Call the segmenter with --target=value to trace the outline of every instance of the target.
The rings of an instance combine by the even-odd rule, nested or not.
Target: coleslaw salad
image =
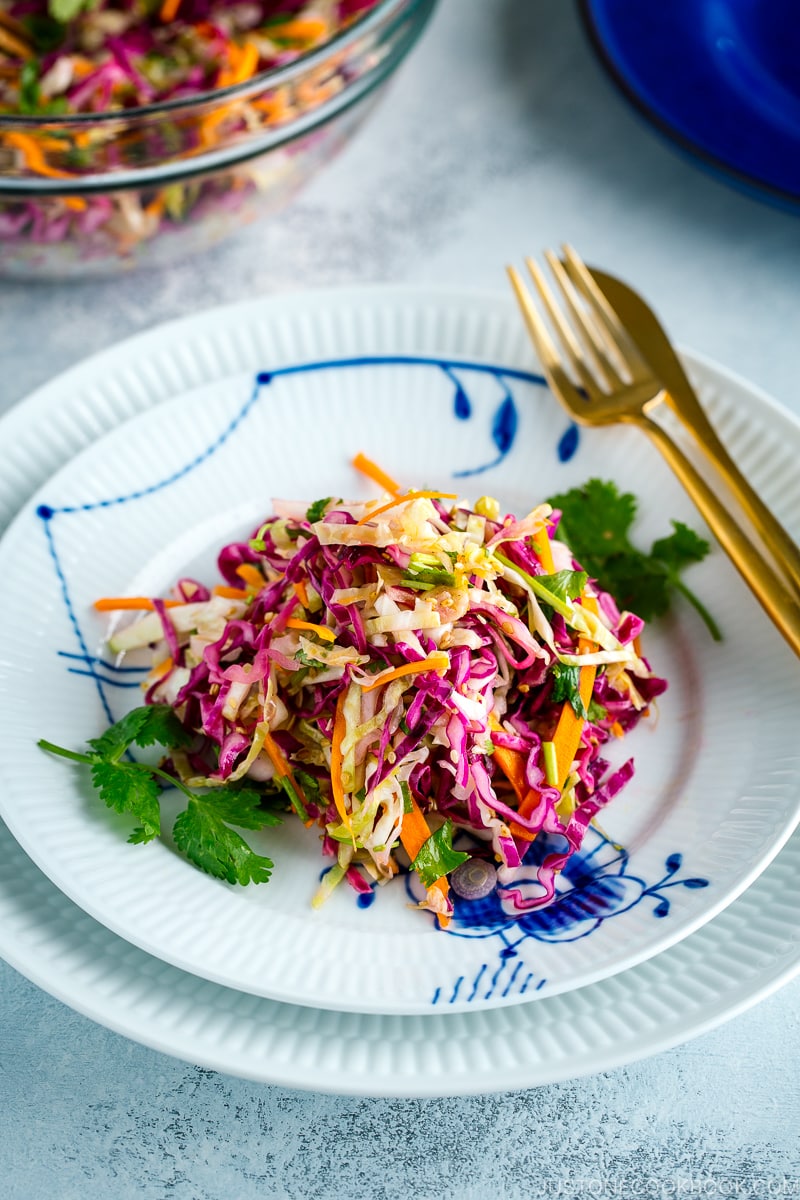
[[[248,540],[225,545],[218,559],[224,583],[210,589],[192,579],[179,580],[169,598],[107,597],[96,602],[99,610],[150,609],[131,624],[115,619],[108,645],[114,654],[154,647],[144,701],[172,708],[190,743],[173,749],[164,767],[184,788],[218,789],[245,782],[269,795],[282,790],[288,806],[317,836],[329,865],[312,903],[319,905],[343,881],[361,893],[413,869],[425,889],[422,905],[446,927],[452,913],[451,883],[464,896],[483,894],[496,875],[516,913],[536,909],[553,899],[556,876],[580,846],[591,821],[633,776],[632,759],[611,771],[602,749],[638,724],[667,684],[653,673],[639,646],[643,622],[587,577],[557,534],[559,514],[543,503],[519,521],[487,495],[472,507],[453,493],[404,490],[361,455],[354,462],[390,494],[380,501],[347,503],[333,496],[307,505],[276,501],[273,513]],[[514,887],[515,872],[535,854],[541,837],[548,845],[533,877]]]

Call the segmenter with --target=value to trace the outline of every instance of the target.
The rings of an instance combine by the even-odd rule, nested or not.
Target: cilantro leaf
[[[552,701],[557,702],[569,702],[578,718],[585,719],[589,716],[580,694],[580,667],[576,665],[566,665],[554,660],[552,666],[553,680]]]
[[[243,828],[256,830],[268,826],[276,826],[282,824],[282,818],[270,809],[262,807],[262,794],[255,789],[247,788],[222,787],[211,790],[204,794],[201,801],[203,805],[209,806],[220,820]]]
[[[299,648],[294,655],[295,660],[301,663],[303,666],[319,670],[325,669],[325,664],[321,661],[310,657],[303,648]]]
[[[144,719],[134,740],[139,747],[145,747],[156,744],[171,748],[190,746],[193,736],[185,730],[173,709],[168,704],[154,704],[145,707],[146,718]]]
[[[699,612],[715,640],[721,640],[719,628],[701,602],[688,588],[681,578],[681,572],[693,563],[702,561],[710,549],[709,544],[681,522],[673,522],[673,534],[653,542],[649,555],[633,545],[629,535],[637,513],[637,500],[631,493],[620,492],[614,483],[591,478],[585,485],[548,498],[551,505],[562,512],[559,534],[570,547],[575,558],[600,585],[614,596],[620,608],[632,610],[646,621],[665,614],[669,609],[673,590],[680,591]]]
[[[549,498],[549,503],[563,513],[558,533],[571,547],[577,559],[589,570],[587,560],[594,553],[602,559],[626,553],[631,549],[628,534],[636,515],[637,502],[632,493],[620,493],[614,483],[593,478],[581,487]]]
[[[307,511],[306,516],[308,522],[312,524],[323,519],[327,507],[331,502],[334,497],[328,497],[323,499],[320,499],[311,504]]]
[[[134,741],[143,727],[146,719],[147,707],[141,707],[132,710],[120,720],[106,729],[104,733],[96,738],[88,739],[88,744],[95,753],[101,757],[115,759],[120,757]]]
[[[441,827],[429,836],[423,844],[412,863],[412,869],[416,871],[421,881],[426,888],[433,886],[437,879],[447,874],[469,858],[468,854],[454,850],[452,845],[453,829],[452,819],[448,818]]]
[[[88,744],[96,754],[103,758],[117,759],[134,743],[141,747],[160,744],[170,748],[189,745],[193,738],[182,726],[174,711],[167,705],[160,704],[140,707],[132,710],[97,738],[88,740]]]
[[[550,575],[530,575],[500,552],[495,550],[495,557],[501,562],[523,576],[530,587],[546,604],[570,621],[573,615],[573,610],[570,601],[580,596],[588,577],[585,571],[564,570]]]
[[[710,551],[709,543],[681,522],[673,521],[674,534],[653,542],[651,555],[671,570],[678,571],[693,563],[702,561]]]
[[[568,600],[574,600],[580,597],[588,577],[586,571],[563,570],[553,574],[536,576],[537,583],[546,590],[552,596],[563,604]]]
[[[92,782],[106,805],[119,813],[130,813],[140,821],[141,825],[137,832],[136,841],[148,841],[160,834],[160,789],[152,775],[137,764],[101,761],[94,762],[91,768]]]
[[[243,884],[269,880],[272,861],[255,853],[231,826],[255,830],[282,823],[275,806],[286,802],[277,787],[266,793],[254,787],[231,785],[210,789],[201,796],[164,771],[163,767],[119,760],[132,743],[140,746],[185,744],[192,740],[168,706],[158,705],[134,709],[102,735],[90,741],[91,754],[81,754],[40,739],[40,747],[63,758],[90,765],[92,782],[106,805],[117,812],[134,815],[140,823],[127,838],[133,844],[148,842],[160,834],[160,779],[167,787],[175,787],[189,799],[187,809],[177,818],[174,829],[175,844],[196,865],[214,876]],[[303,817],[307,816],[298,799],[295,806]]]
[[[144,844],[153,839],[148,833],[144,827],[140,826],[133,830],[127,839],[128,844]]]
[[[596,723],[607,718],[608,712],[606,707],[592,697],[589,702],[587,718],[590,723]]]
[[[206,797],[191,799],[186,809],[177,817],[173,830],[175,845],[200,869],[215,877],[243,885],[268,881],[274,864],[270,859],[255,853],[239,834],[229,827],[214,804]]]

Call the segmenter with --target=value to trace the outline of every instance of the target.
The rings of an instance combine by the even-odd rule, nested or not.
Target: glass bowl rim
[[[263,71],[238,84],[199,92],[189,97],[180,97],[131,108],[42,117],[18,114],[0,114],[0,125],[10,129],[17,128],[30,130],[34,128],[63,129],[78,126],[94,126],[112,122],[129,121],[156,116],[179,109],[192,108],[212,104],[218,99],[226,101],[242,97],[270,86],[279,86],[317,64],[325,62],[332,52],[344,48],[405,6],[411,9],[419,6],[419,0],[379,0],[375,6],[322,44],[302,54],[290,63]]]
[[[165,186],[237,166],[312,133],[365,99],[388,80],[416,43],[437,5],[438,0],[397,0],[383,10],[392,13],[390,33],[406,24],[408,29],[391,54],[326,102],[290,123],[261,131],[261,135],[245,142],[186,158],[180,158],[161,164],[63,179],[40,177],[22,178],[0,174],[0,199],[5,202],[120,192],[126,190]]]
[[[384,83],[395,67],[392,63],[390,68],[377,76],[370,76],[365,87],[334,108],[327,106],[314,110],[314,120],[302,128],[286,127],[277,132],[275,139],[268,142],[248,143],[210,160],[208,156],[179,160],[159,168],[145,168],[135,171],[57,181],[48,179],[14,180],[13,188],[0,174],[0,201],[9,202],[74,196],[83,197],[156,187],[164,187],[239,166],[314,132],[368,97]],[[419,0],[423,4],[429,0]]]

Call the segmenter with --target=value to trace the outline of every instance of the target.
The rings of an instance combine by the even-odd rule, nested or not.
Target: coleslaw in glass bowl
[[[137,265],[154,268],[195,252],[280,207],[345,143],[425,26],[436,0],[328,0],[311,5],[290,0],[224,5],[198,0],[122,6],[92,5],[65,23],[54,22],[42,0],[17,0],[0,7],[0,274],[25,277],[62,277],[107,273]],[[133,12],[137,21],[121,25]]]

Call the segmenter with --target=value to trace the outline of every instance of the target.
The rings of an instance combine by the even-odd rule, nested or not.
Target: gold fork
[[[556,332],[563,352],[559,352],[522,278],[513,267],[508,273],[545,375],[553,391],[573,420],[588,426],[627,422],[644,430],[664,456],[743,579],[796,654],[800,657],[800,606],[780,576],[766,561],[673,439],[649,414],[662,398],[664,387],[642,360],[631,356],[629,340],[619,337],[614,327],[598,318],[594,306],[588,309],[579,303],[563,263],[550,251],[545,256],[564,299],[566,316],[538,265],[529,258],[525,261],[544,308]],[[579,382],[576,386],[565,362]]]
[[[643,298],[620,280],[597,270],[586,267],[573,249],[565,244],[563,250],[563,265],[571,281],[596,316],[599,327],[611,340],[611,344],[624,347],[626,362],[634,380],[648,378],[659,381],[662,389],[661,397],[694,437],[697,446],[733,492],[795,594],[800,598],[800,550],[741,472],[716,434],[662,326]]]

